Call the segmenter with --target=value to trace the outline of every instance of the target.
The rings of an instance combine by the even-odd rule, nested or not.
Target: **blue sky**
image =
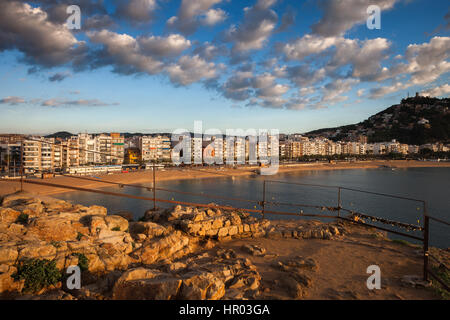
[[[193,129],[194,120],[203,120],[203,128],[256,128],[275,128],[287,133],[300,132],[358,122],[418,91],[425,95],[444,96],[449,95],[450,15],[448,1],[404,0],[291,1],[283,0],[236,1],[218,0],[149,0],[113,1],[61,0],[25,1],[5,0],[0,5],[0,132],[45,134],[57,131],[84,132],[120,131],[137,132],[171,131],[177,128]],[[67,14],[65,10],[69,4],[78,4],[81,10],[81,30],[67,30],[66,25]],[[366,8],[372,3],[381,7],[381,29],[368,30]]]

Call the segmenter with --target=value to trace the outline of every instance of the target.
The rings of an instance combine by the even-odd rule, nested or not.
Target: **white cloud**
[[[205,25],[212,26],[222,22],[226,19],[227,15],[226,12],[221,9],[209,9],[204,15],[202,22]]]
[[[181,35],[177,34],[172,34],[166,37],[155,36],[145,37],[139,37],[138,41],[142,52],[149,55],[159,57],[165,57],[169,56],[178,55],[182,52],[187,49],[191,46],[191,42],[185,38]]]
[[[310,55],[314,54],[318,54],[322,52],[335,45],[339,38],[333,37],[324,37],[313,35],[307,34],[302,37],[290,43],[287,43],[283,45],[279,45],[279,50],[286,55],[287,60],[301,60]]]
[[[448,95],[450,92],[450,85],[448,84],[444,84],[440,86],[439,86],[429,89],[423,91],[420,93],[424,96],[437,97],[449,96]]]
[[[166,69],[169,75],[170,79],[174,84],[181,85],[188,85],[192,83],[197,82],[201,80],[211,79],[216,77],[216,66],[214,63],[205,61],[197,55],[192,57],[188,56],[182,56],[176,63],[169,65]]]
[[[191,34],[196,31],[200,24],[213,25],[224,20],[227,14],[221,9],[209,9],[213,6],[221,2],[223,0],[183,0],[177,15],[168,19],[167,24],[169,27],[174,28],[184,34]]]
[[[329,37],[341,35],[356,25],[365,23],[368,17],[367,8],[371,5],[378,5],[382,12],[392,9],[394,5],[398,0],[325,0],[320,2],[324,12],[323,18],[318,22],[312,26],[313,33],[326,37]]]
[[[78,54],[84,43],[77,40],[70,31],[64,25],[56,24],[50,21],[46,12],[39,7],[35,8],[27,4],[14,1],[0,1],[0,51],[11,49],[17,49],[25,54],[25,58],[30,62],[39,64],[48,67],[59,65],[69,62]]]
[[[260,0],[252,7],[248,7],[244,9],[244,20],[242,24],[238,26],[233,26],[228,30],[228,34],[227,36],[228,40],[234,43],[233,48],[233,52],[239,53],[262,48],[270,36],[274,31],[278,18],[277,14],[269,8],[275,3],[275,0]]]

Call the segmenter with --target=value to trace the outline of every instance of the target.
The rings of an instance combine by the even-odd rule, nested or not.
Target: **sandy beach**
[[[396,168],[429,167],[450,167],[450,162],[413,161],[399,160],[378,160],[376,161],[362,161],[348,162],[326,163],[308,163],[280,165],[278,173],[294,172],[301,171],[326,170],[367,169],[379,168],[385,166]],[[256,167],[219,168],[207,167],[202,168],[173,168],[156,171],[156,181],[163,181],[187,179],[195,179],[219,177],[242,177],[255,175]],[[119,183],[130,184],[151,184],[153,179],[152,170],[143,171],[95,176],[100,180],[110,181]],[[57,177],[41,180],[49,183],[95,189],[109,186],[107,184],[100,182],[77,179],[63,176],[55,176]],[[24,190],[36,195],[50,195],[73,191],[65,189],[49,186],[43,186],[24,183]],[[0,196],[12,193],[20,189],[20,179],[12,180],[0,179]]]

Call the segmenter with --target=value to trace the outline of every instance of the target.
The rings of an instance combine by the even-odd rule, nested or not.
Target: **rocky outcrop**
[[[177,262],[174,268],[174,263],[153,265],[153,269],[147,268],[138,268],[127,271],[117,281],[113,289],[113,299],[154,299],[168,300],[173,299],[196,300],[206,299],[210,300],[225,299],[232,299],[257,296],[261,278],[255,267],[248,259],[240,258],[233,252],[232,257],[223,258],[223,252],[218,251],[216,257],[205,254],[193,256]]]
[[[215,254],[198,253],[200,249],[211,250],[223,240],[264,237],[305,239],[309,238],[332,239],[346,231],[340,225],[312,223],[295,227],[258,219],[245,212],[224,211],[216,208],[177,207],[146,212],[143,221],[133,222],[130,215],[108,215],[105,207],[76,205],[65,201],[48,198],[35,198],[25,193],[17,193],[3,198],[0,210],[0,294],[11,292],[21,293],[24,283],[12,277],[19,263],[31,259],[44,259],[55,262],[56,268],[62,272],[70,266],[83,264],[83,290],[71,291],[60,284],[42,292],[47,298],[56,297],[79,299],[103,298],[126,299],[250,299],[261,297],[261,276],[249,259],[241,257],[232,249],[216,250]],[[301,270],[316,270],[317,266],[313,261],[298,258],[294,261],[281,261],[273,266],[291,280],[284,280],[295,298],[303,296],[305,289],[311,284]],[[254,244],[248,244],[241,247],[242,252],[257,257],[268,258],[265,248]]]
[[[229,240],[233,238],[252,237],[260,237],[266,235],[266,229],[271,223],[267,220],[261,221],[245,212],[223,211],[219,209],[201,209],[190,207],[186,207],[176,206],[174,209],[161,211],[146,211],[145,219],[162,224],[169,225],[186,233],[191,236],[195,237],[208,238],[220,240]]]

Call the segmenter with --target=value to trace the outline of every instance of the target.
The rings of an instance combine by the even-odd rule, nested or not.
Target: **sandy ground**
[[[402,282],[403,276],[408,275],[422,276],[423,265],[422,250],[416,246],[394,242],[387,239],[380,232],[376,238],[374,229],[352,225],[348,229],[350,233],[332,240],[309,239],[305,240],[291,239],[280,239],[274,240],[265,238],[238,240],[220,244],[220,248],[231,248],[243,256],[250,259],[257,268],[262,278],[262,288],[267,288],[266,299],[290,299],[285,290],[276,285],[285,273],[273,267],[274,261],[281,261],[299,256],[314,259],[318,266],[315,271],[305,269],[304,274],[311,278],[312,286],[306,290],[304,299],[319,300],[350,300],[354,299],[373,300],[441,299],[432,288],[419,287],[415,288]],[[380,267],[381,273],[381,289],[369,290],[366,284],[367,278],[371,275],[366,273],[369,265],[376,265]],[[267,257],[256,257],[248,254],[240,248],[245,244],[254,244],[266,248]],[[302,221],[291,221],[290,223],[300,224]],[[443,252],[449,260],[450,253]]]
[[[450,162],[435,162],[407,161],[401,160],[387,161],[374,161],[340,162],[334,164],[326,163],[297,164],[280,166],[278,173],[302,171],[321,170],[338,170],[347,169],[378,168],[381,166],[387,166],[399,168],[420,167],[450,167]],[[191,168],[158,170],[156,173],[156,181],[162,181],[186,179],[194,179],[230,176],[254,176],[256,167],[251,168],[247,167],[235,168],[237,169],[229,168]],[[129,184],[151,184],[153,180],[152,170],[144,171],[103,175],[99,175],[98,178],[110,181]],[[109,185],[104,183],[77,179],[62,176],[58,176],[50,179],[40,180],[50,183],[88,188],[99,188],[106,187]],[[65,192],[71,192],[71,190],[64,189],[48,186],[42,186],[24,183],[24,190],[36,195],[50,195]],[[20,180],[12,180],[0,179],[0,196],[12,193],[20,189]]]

